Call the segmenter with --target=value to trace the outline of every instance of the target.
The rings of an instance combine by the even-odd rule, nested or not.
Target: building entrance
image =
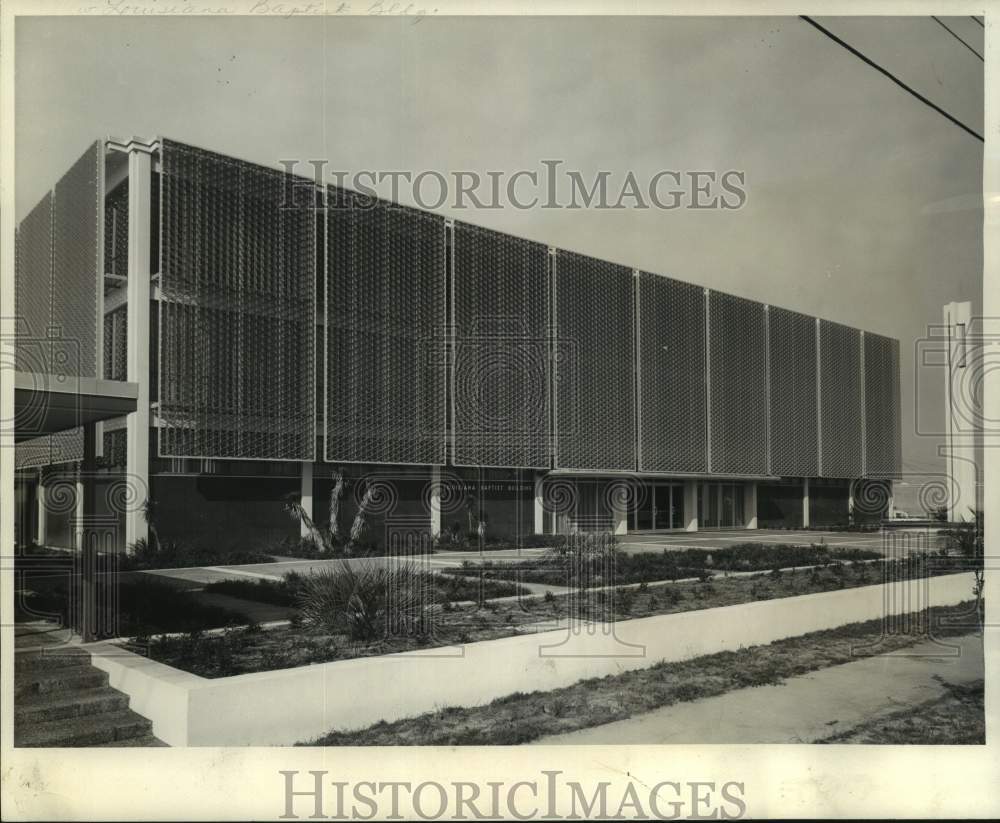
[[[652,483],[647,486],[644,494],[640,492],[629,517],[629,530],[636,531],[683,529],[683,485],[670,483]]]

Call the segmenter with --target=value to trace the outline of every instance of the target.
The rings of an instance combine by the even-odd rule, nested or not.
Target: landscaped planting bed
[[[755,576],[721,577],[700,582],[641,585],[637,588],[575,592],[573,597],[549,594],[500,603],[493,601],[456,606],[448,602],[426,609],[426,615],[405,634],[393,633],[360,641],[345,633],[297,619],[288,627],[231,629],[220,636],[193,635],[156,639],[148,644],[133,644],[131,648],[165,664],[206,677],[217,677],[474,642],[554,629],[573,607],[579,619],[605,622],[704,609],[856,587],[964,570],[944,563],[932,565],[900,561],[879,564],[853,563]]]
[[[481,574],[487,579],[506,579],[564,587],[622,585],[709,576],[727,572],[767,571],[772,569],[878,559],[883,555],[873,551],[849,548],[831,548],[819,546],[767,545],[748,543],[720,549],[707,550],[695,549],[630,554],[619,551],[609,555],[591,555],[582,560],[551,552],[542,558],[516,562],[464,562],[461,568],[449,569],[445,573],[457,575]]]
[[[225,565],[244,565],[274,562],[274,558],[269,554],[254,550],[233,548],[216,548],[171,541],[160,542],[139,540],[130,554],[123,554],[119,557],[121,571],[133,571]]]
[[[613,676],[583,680],[568,687],[543,692],[517,693],[493,701],[488,705],[464,708],[452,707],[389,723],[381,722],[361,730],[329,733],[303,745],[323,746],[422,745],[517,745],[549,735],[564,733],[617,721],[680,702],[719,695],[740,688],[779,683],[788,678],[873,655],[890,653],[927,639],[920,634],[885,634],[882,619],[876,619],[730,652],[724,652],[680,662],[663,663]],[[970,633],[971,601],[955,606],[930,609],[936,637]],[[950,707],[947,723],[952,726],[959,712]],[[948,627],[948,622],[957,620],[961,625]],[[964,706],[961,713],[967,717],[970,709]]]
[[[293,572],[286,574],[281,581],[263,579],[251,580],[236,580],[230,579],[213,582],[204,587],[204,592],[219,594],[281,606],[294,607],[298,605],[301,588],[304,576]],[[525,588],[513,582],[498,580],[470,580],[465,578],[439,575],[427,572],[425,576],[426,585],[435,592],[435,602],[477,601],[526,593]]]

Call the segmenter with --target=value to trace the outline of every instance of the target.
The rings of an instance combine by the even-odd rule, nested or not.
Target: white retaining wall
[[[953,605],[972,597],[973,575],[966,573],[895,584],[868,586],[683,613],[627,620],[614,625],[614,633],[559,630],[389,656],[354,659],[208,680],[129,653],[109,643],[91,647],[94,665],[109,672],[111,685],[129,695],[131,708],[153,721],[153,733],[173,746],[282,745],[311,740],[332,729],[358,729],[382,720],[390,721],[447,706],[475,706],[518,691],[550,690],[588,679],[750,646],[892,614],[908,613],[929,606]]]

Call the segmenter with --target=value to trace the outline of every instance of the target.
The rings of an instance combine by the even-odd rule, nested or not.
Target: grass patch
[[[117,585],[117,610],[113,615],[108,613],[106,604],[110,601],[110,593],[104,590],[106,583],[98,577],[96,599],[99,611],[98,626],[108,627],[103,636],[111,637],[136,635],[140,637],[155,633],[172,632],[184,632],[246,624],[249,618],[238,611],[202,603],[190,593],[170,584],[151,578],[121,581]],[[25,619],[36,619],[59,620],[62,625],[69,625],[69,586],[66,577],[27,580],[21,591],[18,603],[19,616]]]
[[[969,684],[955,684],[943,683],[948,693],[912,708],[900,710],[818,741],[822,743],[902,745],[985,745],[984,680]]]
[[[731,652],[725,652],[681,662],[659,664],[646,669],[582,681],[572,686],[546,692],[518,693],[495,700],[487,706],[468,708],[447,708],[391,723],[381,722],[365,729],[347,732],[333,731],[305,744],[325,746],[390,745],[511,745],[524,743],[546,736],[605,724],[673,704],[708,697],[744,687],[779,683],[788,678],[869,656],[874,648],[881,654],[921,642],[924,636],[884,635],[882,621],[877,619]],[[968,617],[971,603],[931,610],[933,625],[944,626],[948,617]],[[969,628],[955,628],[938,632],[938,636],[967,633]]]

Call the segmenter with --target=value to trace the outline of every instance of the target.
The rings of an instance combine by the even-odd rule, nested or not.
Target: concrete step
[[[128,696],[108,686],[63,693],[61,692],[36,694],[20,698],[15,705],[15,723],[32,724],[75,717],[121,711],[128,708]]]
[[[128,739],[99,744],[98,747],[168,747],[168,745],[151,734],[141,736]]]
[[[21,698],[36,694],[44,694],[59,691],[71,692],[108,685],[108,674],[90,666],[69,665],[25,671],[15,670],[15,696]]]
[[[92,746],[126,741],[151,735],[152,722],[127,709],[122,711],[53,720],[37,723],[15,724],[15,747],[69,747]]]
[[[17,651],[15,658],[15,670],[19,672],[40,671],[38,670],[74,666],[86,667],[90,665],[90,654],[79,647],[69,646],[56,647],[42,651]]]

